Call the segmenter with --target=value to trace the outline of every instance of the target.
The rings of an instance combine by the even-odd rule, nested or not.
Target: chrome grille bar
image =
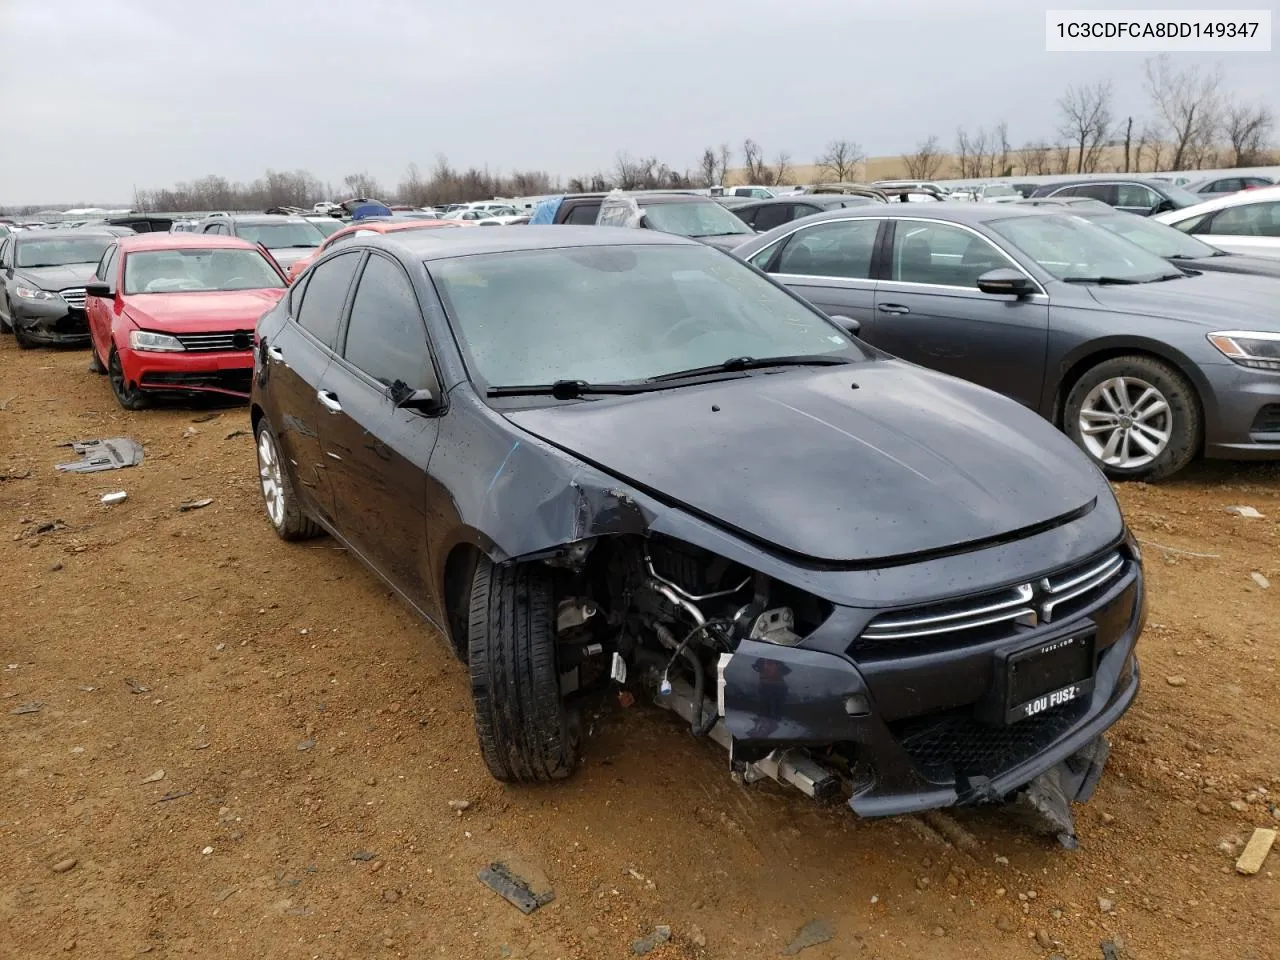
[[[1014,621],[1035,613],[1030,604],[1033,594],[1030,584],[1023,584],[995,598],[990,595],[975,599],[974,606],[946,613],[921,616],[914,615],[882,617],[873,622],[863,633],[864,639],[905,639],[971,629],[1006,621]]]
[[[1117,575],[1124,567],[1124,559],[1117,553],[1110,556],[1100,563],[1082,573],[1056,583],[1050,577],[1041,581],[1041,585],[1049,597],[1042,605],[1043,618],[1045,622],[1051,622],[1056,608],[1065,603],[1072,601],[1105,585]]]
[[[86,292],[84,287],[67,288],[59,292],[60,296],[72,307],[80,309],[84,308],[86,300]]]

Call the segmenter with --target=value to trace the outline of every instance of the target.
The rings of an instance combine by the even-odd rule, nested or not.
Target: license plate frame
[[[1090,624],[1003,654],[1000,675],[1002,683],[1003,721],[1010,725],[1039,716],[1091,695],[1095,687],[1098,655],[1096,627]]]

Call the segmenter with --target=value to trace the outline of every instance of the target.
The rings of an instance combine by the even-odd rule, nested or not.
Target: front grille
[[[60,291],[60,295],[67,304],[76,309],[84,309],[86,300],[86,292],[84,287],[67,288]]]
[[[181,342],[186,350],[192,352],[202,352],[250,350],[253,343],[253,330],[238,330],[218,333],[194,334],[177,335],[177,339]]]
[[[1013,635],[1018,629],[1063,619],[1093,603],[1124,571],[1126,564],[1122,553],[1114,552],[1062,570],[1040,580],[977,595],[884,614],[873,619],[849,650],[854,657],[867,658],[919,652],[999,640]]]
[[[164,390],[213,390],[248,395],[250,391],[253,371],[251,367],[227,370],[202,372],[155,372],[144,374],[141,384],[144,388]]]
[[[1250,429],[1250,433],[1280,433],[1280,404],[1267,404],[1260,409]]]
[[[990,725],[975,719],[969,707],[907,720],[890,726],[912,761],[926,779],[940,784],[957,778],[994,777],[1032,758],[1055,743],[1084,718],[1090,708],[1088,697],[1038,716],[1007,725]]]

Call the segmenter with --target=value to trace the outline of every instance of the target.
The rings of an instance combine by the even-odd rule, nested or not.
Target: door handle
[[[269,359],[274,361],[283,362],[284,360],[284,353],[280,348],[272,345],[267,346],[267,354]]]
[[[317,391],[317,398],[321,405],[327,409],[331,413],[338,413],[342,412],[342,408],[337,396],[330,391]]]
[[[907,314],[911,311],[907,306],[898,304],[886,304],[877,304],[877,310],[884,313],[895,314]]]

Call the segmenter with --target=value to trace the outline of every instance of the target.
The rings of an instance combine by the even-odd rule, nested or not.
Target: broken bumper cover
[[[57,299],[50,301],[14,301],[12,319],[15,329],[20,330],[30,341],[47,344],[84,345],[89,342],[89,333],[85,311],[81,308],[68,306],[64,301]]]
[[[162,393],[214,393],[247,399],[251,390],[253,370],[253,350],[214,352],[170,353],[132,351],[121,356],[126,377],[144,391]]]
[[[1134,647],[1146,615],[1140,566],[1134,564],[1125,577],[1090,609],[1059,624],[1022,633],[1012,645],[1021,646],[1074,630],[1097,631],[1097,661],[1089,694],[1013,724],[993,720],[981,709],[996,684],[998,653],[1011,642],[947,651],[941,672],[938,651],[861,663],[852,655],[744,641],[724,669],[724,716],[734,760],[749,765],[792,748],[804,748],[814,757],[831,747],[846,760],[851,808],[862,817],[881,817],[1006,800],[1068,760],[1092,753],[1095,742],[1124,714],[1136,696],[1140,680]],[[1091,794],[1100,770],[1086,777],[1060,777],[1069,801],[1083,801]]]

